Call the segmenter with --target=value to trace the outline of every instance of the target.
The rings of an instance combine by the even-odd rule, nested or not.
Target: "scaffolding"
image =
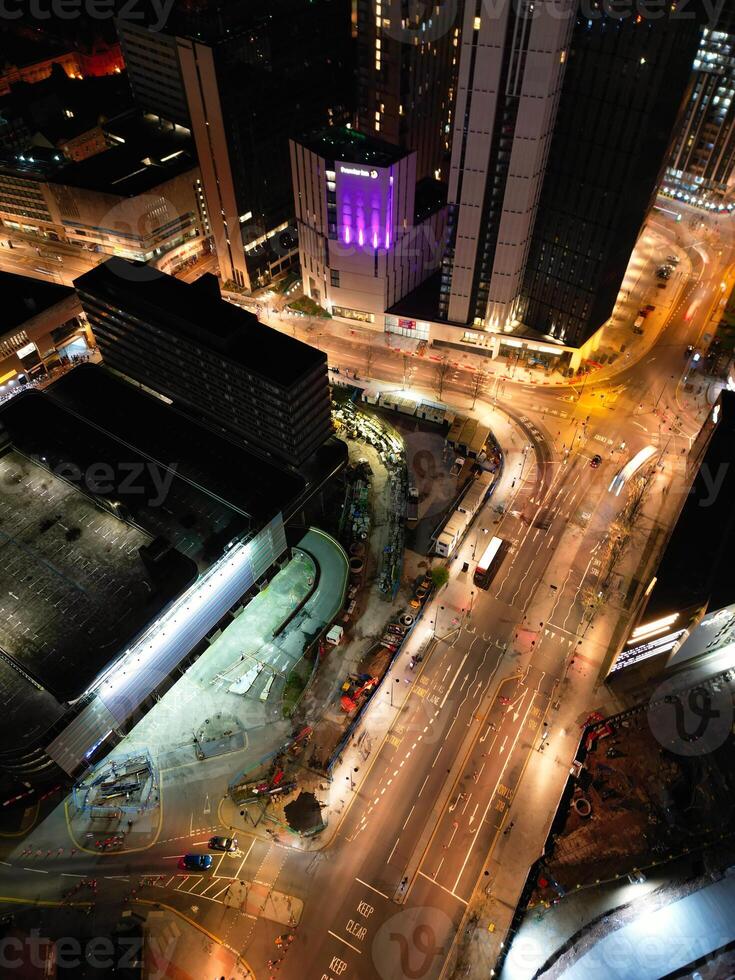
[[[78,812],[83,812],[93,818],[107,818],[118,815],[146,812],[157,807],[159,798],[157,770],[148,751],[142,751],[126,757],[107,760],[86,775],[73,789],[73,801]]]

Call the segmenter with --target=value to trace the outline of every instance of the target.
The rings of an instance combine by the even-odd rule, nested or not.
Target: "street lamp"
[[[475,560],[476,554],[476,549],[480,533],[487,534],[489,529],[483,527],[479,529],[476,535],[475,540],[473,546],[472,559]]]
[[[393,691],[394,689],[392,683],[390,686],[390,701],[391,707],[394,707],[393,696]],[[396,684],[400,684],[400,679],[396,677],[395,682]]]
[[[520,482],[522,479],[523,473],[525,466],[526,461],[528,457],[529,450],[532,448],[530,444],[526,444],[523,449],[523,457],[521,463],[521,467],[518,479]]]

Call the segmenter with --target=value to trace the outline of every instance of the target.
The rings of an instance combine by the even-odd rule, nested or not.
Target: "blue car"
[[[200,871],[209,869],[212,863],[212,859],[211,855],[205,854],[186,854],[179,859],[179,868],[182,870],[189,870]]]

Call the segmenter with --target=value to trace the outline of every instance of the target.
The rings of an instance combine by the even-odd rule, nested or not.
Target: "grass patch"
[[[303,676],[303,669],[300,664],[292,670],[287,679],[283,694],[282,704],[284,717],[289,718],[293,713],[297,703],[307,683],[307,677]]]
[[[330,314],[312,299],[306,296],[302,296],[288,304],[288,307],[293,310],[299,312],[312,316],[326,318],[330,318]]]
[[[231,279],[227,279],[222,285],[222,290],[225,291],[232,292],[244,295],[249,295],[250,291],[237,283]]]

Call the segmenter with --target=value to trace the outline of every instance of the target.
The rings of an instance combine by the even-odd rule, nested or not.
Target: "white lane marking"
[[[441,702],[439,707],[443,709],[448,696],[452,689],[458,677],[461,670],[469,655],[470,650],[468,650],[461,662]]]
[[[335,933],[328,929],[329,934],[356,952],[361,955],[362,951]]]
[[[407,817],[401,829],[405,829],[406,826],[409,821],[412,814],[415,808],[415,803],[411,808]]]
[[[526,710],[523,721],[519,726],[510,751],[500,772],[494,788],[488,799],[487,805],[478,826],[478,831],[484,822],[498,788],[503,777],[509,761],[520,737],[525,727],[527,718],[536,697],[532,697]],[[480,835],[476,833],[469,847],[453,887],[453,891],[456,891],[469,859],[472,851],[477,840]]]
[[[361,879],[356,876],[355,880],[369,889],[375,892],[385,899],[390,900],[389,896],[380,891]]]
[[[466,906],[469,905],[467,901],[463,899],[454,892],[442,885],[433,878],[427,875],[423,872],[419,870],[419,874],[424,877],[428,880],[432,882],[447,893]]]
[[[401,837],[397,838],[395,843],[387,859],[387,863],[389,863],[396,849],[398,843],[400,839],[400,838]]]

